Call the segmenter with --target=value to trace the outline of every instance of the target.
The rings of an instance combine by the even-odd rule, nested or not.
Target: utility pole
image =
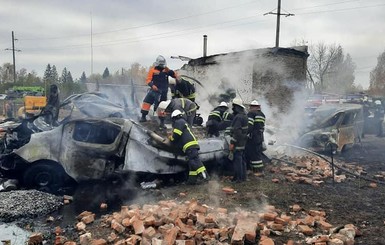
[[[92,27],[93,29],[92,22],[92,12],[90,13],[91,21],[91,27],[90,34],[91,38],[90,36],[91,40],[90,40],[91,42],[91,76],[93,73],[93,31]]]
[[[295,15],[290,13],[286,14],[281,14],[281,0],[278,0],[278,2],[277,13],[270,12],[263,14],[266,15],[270,14],[277,15],[276,32],[276,38],[275,47],[278,48],[279,46],[279,42],[280,26],[280,16],[283,15],[286,17],[293,16]]]
[[[14,41],[18,39],[15,39],[14,37],[14,33],[12,30],[12,49],[7,48],[7,49],[4,50],[12,50],[13,54],[13,73],[14,83],[16,83],[16,73],[15,58],[15,51],[19,52],[22,50],[16,50],[15,48]]]

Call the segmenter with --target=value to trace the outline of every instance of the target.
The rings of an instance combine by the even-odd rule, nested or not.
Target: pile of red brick
[[[360,234],[356,227],[351,224],[335,228],[326,221],[326,213],[321,210],[304,210],[298,205],[291,206],[287,213],[268,205],[259,211],[242,211],[230,212],[223,208],[213,208],[193,200],[180,203],[173,201],[161,201],[154,205],[141,205],[121,206],[121,211],[102,216],[98,222],[94,222],[95,214],[85,211],[78,216],[79,222],[75,226],[79,233],[79,244],[83,245],[87,244],[96,245],[110,244],[121,245],[127,244],[131,245],[138,244],[170,245],[221,244],[244,244],[245,242],[253,244],[269,245],[274,244],[274,238],[290,232],[290,237],[296,236],[298,238],[291,240],[287,240],[286,244],[290,245],[297,244],[334,245],[354,244],[354,237]],[[96,225],[111,231],[107,237],[93,237],[92,230]],[[58,233],[55,244],[76,245],[77,243],[68,241]]]
[[[271,172],[276,173],[281,173],[285,175],[285,179],[291,182],[300,183],[310,184],[316,186],[324,183],[324,179],[331,178],[333,177],[333,173],[332,169],[331,164],[326,161],[325,160],[315,156],[303,156],[299,157],[286,157],[285,162],[295,163],[293,164],[285,163],[282,161],[275,161],[275,166],[271,167]],[[344,164],[343,167],[353,173],[359,175],[365,172],[361,166]],[[346,180],[346,174],[336,174],[340,172],[336,167],[335,170],[334,179],[337,183]],[[273,182],[278,182],[278,180],[273,180]]]

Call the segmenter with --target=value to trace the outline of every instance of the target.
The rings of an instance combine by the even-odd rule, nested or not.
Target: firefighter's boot
[[[145,114],[142,114],[142,116],[139,121],[140,122],[146,122],[147,121],[146,116]]]

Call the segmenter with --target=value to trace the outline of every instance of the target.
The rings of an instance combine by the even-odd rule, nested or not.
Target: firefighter
[[[186,98],[194,102],[195,102],[196,95],[195,90],[195,86],[193,82],[189,79],[185,77],[179,76],[175,79],[175,84],[170,83],[171,92],[172,98]]]
[[[384,112],[384,108],[380,100],[376,100],[375,103],[374,115],[374,119],[376,124],[377,130],[377,137],[383,137],[383,128]]]
[[[265,115],[261,110],[261,106],[257,100],[253,100],[250,104],[248,115],[247,113],[248,119],[248,137],[245,150],[245,158],[248,164],[250,164],[252,170],[256,172],[260,172],[263,168],[262,153],[263,149],[262,148],[262,144],[264,140],[263,134],[265,125]]]
[[[201,161],[198,152],[200,148],[197,140],[192,132],[190,127],[184,118],[183,113],[179,110],[174,110],[171,115],[173,129],[172,134],[169,138],[172,144],[180,149],[186,154],[188,162],[189,170],[188,184],[196,184],[200,180],[208,180],[208,174],[205,167]]]
[[[209,137],[215,136],[218,137],[220,128],[219,127],[220,123],[224,120],[224,115],[227,111],[228,109],[228,105],[226,102],[222,101],[216,108],[209,113],[208,119],[206,123],[207,133]]]
[[[193,124],[194,119],[196,115],[197,105],[193,102],[188,99],[184,98],[176,98],[171,100],[163,101],[159,104],[159,111],[158,115],[162,115],[163,119],[165,117],[165,113],[170,113],[174,111],[175,110],[179,110],[182,112],[185,119],[191,127]],[[161,127],[164,127],[164,119],[163,122],[161,120]]]
[[[147,76],[146,83],[150,88],[143,101],[141,108],[141,112],[142,116],[139,122],[145,122],[147,121],[146,117],[150,109],[151,105],[154,105],[154,112],[158,108],[159,102],[167,100],[167,95],[168,91],[169,83],[168,77],[170,76],[174,78],[176,77],[175,72],[167,67],[165,58],[163,56],[159,55],[153,65],[150,69]],[[160,117],[161,123],[164,122],[164,118]]]
[[[247,171],[246,167],[246,163],[243,159],[243,154],[245,149],[245,145],[247,140],[248,124],[248,118],[245,111],[245,107],[242,100],[238,98],[234,98],[232,102],[232,108],[234,117],[231,124],[230,131],[230,135],[231,137],[229,147],[229,160],[232,161],[234,175],[233,176],[233,182],[241,182],[246,181],[246,175]]]

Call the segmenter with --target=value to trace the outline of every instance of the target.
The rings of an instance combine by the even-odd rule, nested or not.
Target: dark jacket
[[[170,137],[170,141],[184,152],[186,152],[187,149],[192,148],[198,148],[199,150],[199,144],[191,130],[188,124],[184,118],[180,118],[173,121],[172,127],[173,126],[172,136]]]
[[[182,78],[174,85],[170,86],[171,88],[172,99],[173,98],[186,98],[194,100],[196,96],[195,89],[195,87],[193,83],[187,80]]]
[[[232,119],[232,121],[230,131],[231,138],[230,143],[235,145],[235,150],[244,150],[247,139],[248,127],[248,118],[244,110],[243,110],[235,114],[233,121]]]
[[[176,99],[172,99],[169,105],[165,110],[167,113],[171,113],[175,110],[179,110],[187,115],[189,115],[197,110],[197,106],[195,103],[188,99],[184,98],[174,98]]]
[[[209,114],[208,119],[209,120],[207,121],[212,120],[219,122],[223,121],[224,119],[223,117],[225,112],[229,109],[228,108],[224,106],[219,106],[215,108],[214,107],[214,111],[213,109]]]
[[[167,68],[155,67],[151,67],[148,73],[146,81],[147,85],[151,87],[154,85],[158,88],[158,92],[163,93],[167,93],[169,85],[168,76],[175,78],[175,72],[166,67]]]
[[[249,125],[248,129],[248,133],[250,134],[259,133],[264,131],[265,123],[265,116],[263,112],[259,110],[257,111],[251,111],[247,114],[248,118],[248,125]]]

